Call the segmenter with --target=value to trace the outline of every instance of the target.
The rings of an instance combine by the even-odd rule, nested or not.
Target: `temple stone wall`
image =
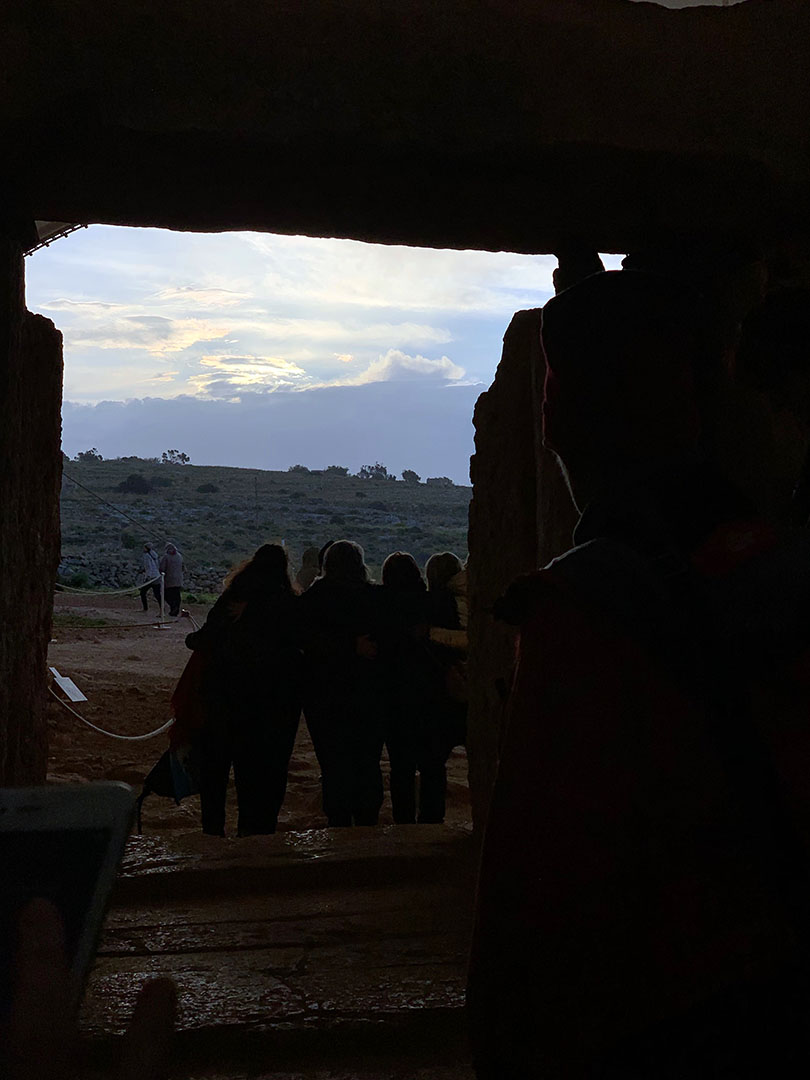
[[[492,606],[517,574],[529,572],[569,547],[574,517],[573,505],[556,461],[541,445],[540,408],[544,370],[540,346],[540,309],[517,312],[505,334],[502,357],[492,386],[479,398],[475,411],[475,452],[470,465],[474,488],[470,511],[468,580],[470,593],[470,634],[468,748],[473,815],[477,828],[482,827],[495,774],[503,716],[504,699],[512,674],[515,652],[515,633],[492,617]]]
[[[0,510],[0,759],[0,787],[44,782],[47,759],[47,735],[45,717],[47,646],[51,631],[52,587],[59,559],[59,512],[62,363],[61,335],[49,320],[25,311],[23,261],[17,242],[0,234]]]

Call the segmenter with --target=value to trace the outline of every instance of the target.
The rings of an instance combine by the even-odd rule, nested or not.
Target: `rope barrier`
[[[55,583],[55,588],[77,594],[97,596],[111,596],[122,595],[135,592],[150,585],[160,582],[161,578],[159,574],[157,577],[146,582],[125,588],[114,590],[81,589],[72,587],[59,583]]]
[[[162,627],[167,628],[172,625],[171,617],[162,623],[156,620],[150,620],[146,622],[137,624],[120,624],[110,623],[103,625],[95,626],[91,626],[80,624],[60,624],[54,627],[54,630],[71,629],[84,630],[95,633],[97,631],[132,629],[149,629]]]
[[[54,691],[52,687],[48,687],[49,691],[56,700],[60,704],[79,720],[92,729],[100,733],[112,738],[124,741],[141,741],[155,737],[167,731],[175,722],[174,717],[159,728],[149,733],[140,735],[122,735],[108,731],[95,725],[83,717],[66,702],[61,699]]]

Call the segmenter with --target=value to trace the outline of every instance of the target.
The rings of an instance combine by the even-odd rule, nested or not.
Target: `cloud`
[[[232,398],[247,390],[276,390],[283,387],[293,387],[307,378],[307,374],[302,368],[286,359],[275,357],[233,356],[227,355],[206,355],[199,360],[201,366],[209,370],[189,378],[188,383],[197,392],[211,396]]]
[[[380,382],[389,382],[420,379],[433,379],[438,378],[452,381],[462,379],[466,371],[445,356],[435,359],[430,359],[420,355],[413,356],[396,349],[389,349],[365,370],[351,377],[331,380],[329,385],[338,386],[357,386]]]
[[[202,319],[175,320],[162,316],[137,314],[119,318],[88,321],[79,326],[69,325],[63,328],[67,350],[92,347],[104,350],[146,350],[157,355],[178,353],[195,345],[201,345],[218,340],[228,335],[229,327]]]
[[[81,313],[85,314],[100,313],[106,316],[110,310],[119,309],[127,306],[121,304],[96,300],[85,300],[66,298],[62,297],[51,300],[39,301],[38,306],[47,311],[61,311]]]
[[[205,287],[199,287],[192,285],[172,286],[163,289],[154,294],[157,300],[180,301],[184,304],[189,303],[205,307],[230,307],[252,298],[253,294],[249,292],[239,292],[225,288]]]
[[[277,301],[336,306],[464,313],[508,315],[519,309],[541,305],[553,291],[551,276],[557,260],[552,256],[533,256],[510,253],[409,248],[391,245],[369,245],[358,241],[239,233],[242,243],[260,255],[264,270],[262,291]]]

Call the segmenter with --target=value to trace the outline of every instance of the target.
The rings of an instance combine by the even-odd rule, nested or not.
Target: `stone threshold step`
[[[230,841],[195,835],[167,839],[132,837],[112,899],[113,907],[149,905],[156,899],[194,900],[203,896],[210,899],[241,894],[343,888],[347,886],[389,887],[402,882],[451,882],[458,888],[474,887],[477,845],[469,833],[440,826],[403,826],[385,829],[320,830]]]
[[[459,1068],[465,1077],[469,1062],[464,1008],[436,1008],[340,1020],[332,1016],[327,1022],[298,1025],[280,1023],[272,1028],[244,1026],[207,1027],[177,1032],[172,1080],[202,1077],[257,1076],[256,1069],[269,1076],[281,1070],[309,1071],[328,1067],[330,1078],[335,1070],[346,1070],[346,1076],[378,1075],[381,1070],[395,1070],[384,1075],[414,1076],[422,1070]],[[113,1075],[120,1053],[120,1036],[105,1035],[82,1041],[81,1062],[86,1071]]]

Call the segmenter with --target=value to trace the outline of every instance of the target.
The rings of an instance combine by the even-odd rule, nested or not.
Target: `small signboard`
[[[56,683],[66,695],[70,701],[74,702],[87,701],[87,697],[82,693],[76,685],[69,677],[63,676],[58,672],[56,668],[52,667],[50,669]]]

